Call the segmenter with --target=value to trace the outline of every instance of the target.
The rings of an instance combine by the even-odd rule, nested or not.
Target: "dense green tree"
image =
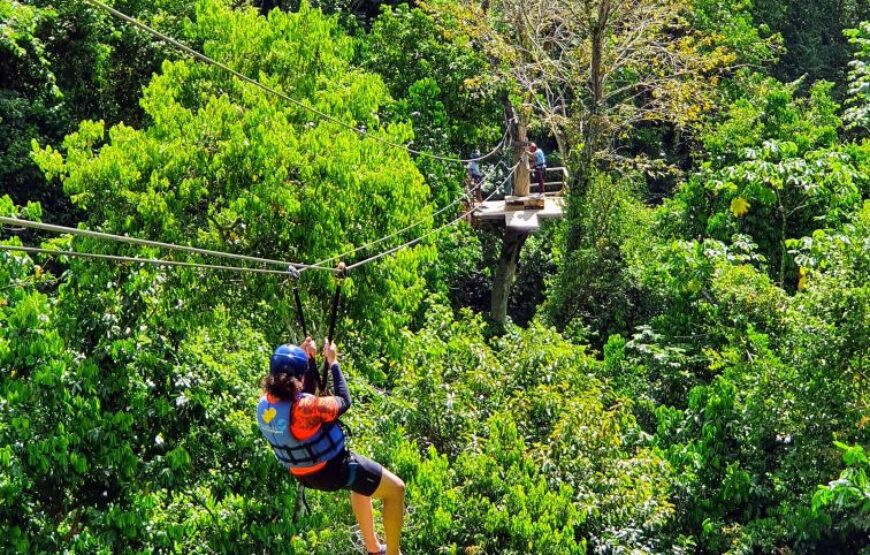
[[[862,535],[866,537],[870,513],[870,506],[865,502],[870,494],[870,482],[868,482],[868,459],[861,445],[850,446],[836,441],[836,446],[843,451],[843,459],[846,467],[837,479],[824,486],[820,486],[813,498],[813,510],[822,514],[829,524],[833,524],[840,541],[844,542],[849,534],[853,534],[855,547],[860,548]],[[868,546],[864,545],[862,553],[867,553]]]
[[[59,196],[46,190],[40,173],[30,159],[30,140],[56,140],[66,129],[66,119],[63,114],[63,94],[58,86],[45,43],[39,36],[39,30],[52,23],[56,24],[57,12],[4,0],[0,5],[0,20],[7,31],[0,35],[0,142],[0,180],[4,191],[14,194],[19,201],[51,201]]]
[[[667,500],[668,468],[660,456],[646,445],[629,410],[630,400],[617,396],[592,374],[600,363],[547,328],[534,324],[527,330],[514,330],[488,346],[481,319],[464,315],[455,322],[447,309],[433,306],[426,327],[409,338],[384,417],[433,453],[443,453],[454,471],[447,478],[442,470],[428,477],[422,469],[408,469],[413,501],[425,504],[427,514],[451,514],[462,519],[463,525],[421,530],[414,544],[419,552],[437,552],[438,546],[474,546],[474,553],[495,549],[501,553],[554,550],[560,553],[584,553],[587,544],[591,551],[633,549],[653,554],[660,546],[654,533],[668,524],[673,508]],[[414,492],[417,483],[432,484],[419,493]],[[444,480],[438,491],[432,480]],[[425,491],[429,497],[416,497]]]
[[[138,131],[120,123],[107,131],[101,122],[86,122],[64,142],[61,153],[49,147],[37,154],[41,165],[50,175],[59,176],[74,203],[89,213],[89,222],[109,230],[249,254],[311,263],[404,227],[426,215],[427,188],[407,153],[386,146],[241,82],[212,67],[187,61],[167,62],[146,89],[141,103],[152,123]],[[206,53],[293,95],[336,118],[369,128],[369,132],[397,143],[411,136],[407,125],[379,126],[377,111],[390,98],[378,77],[348,67],[354,46],[334,20],[304,6],[297,15],[276,11],[265,21],[252,10],[235,12],[216,2],[201,3],[190,35],[204,42]],[[407,322],[423,292],[419,266],[427,257],[425,245],[383,261],[380,270],[361,269],[347,285],[347,318],[369,344],[390,350],[394,333]],[[235,298],[242,313],[258,313],[257,320],[277,338],[292,319],[277,280],[267,278],[242,281]],[[326,311],[325,291],[333,286],[328,273],[314,271],[304,281],[316,309]],[[228,293],[221,280],[203,280],[200,295],[220,298]],[[413,232],[423,234],[428,225],[419,225]]]
[[[35,139],[42,143],[57,143],[84,119],[102,119],[111,123],[123,121],[134,125],[146,119],[139,103],[142,88],[158,68],[160,61],[168,56],[168,51],[145,34],[114,19],[111,15],[84,2],[69,0],[20,2],[5,0],[0,5],[0,21],[8,31],[3,33],[0,60],[4,69],[0,86],[0,121],[4,122],[0,136],[0,152],[4,153],[0,165],[0,185],[20,203],[38,199],[43,203],[48,219],[70,223],[76,213],[60,189],[45,181],[30,157],[31,141]],[[162,2],[124,2],[116,6],[172,34],[181,32],[183,19],[191,13],[189,2],[166,1]]]
[[[866,359],[868,291],[861,274],[866,272],[867,258],[859,237],[866,237],[866,207],[836,237],[819,230],[798,258],[810,268],[800,293],[790,297],[752,266],[754,246],[744,240],[729,247],[712,241],[678,243],[656,247],[651,255],[647,244],[639,244],[630,264],[650,292],[655,291],[661,311],[628,342],[611,340],[606,351],[617,380],[627,392],[657,409],[656,441],[666,450],[679,478],[673,483],[681,524],[708,553],[737,553],[753,549],[770,552],[786,544],[807,552],[816,544],[848,551],[857,539],[839,533],[848,529],[815,517],[809,504],[816,484],[832,480],[838,469],[833,439],[862,444],[867,441],[866,415],[868,384],[862,368]]]
[[[634,395],[655,405],[659,423],[656,434],[680,477],[674,484],[684,530],[696,530],[698,543],[708,552],[738,552],[755,548],[767,553],[785,544],[810,552],[814,544],[847,551],[857,545],[846,529],[816,517],[809,504],[815,485],[832,480],[838,468],[832,440],[865,443],[868,384],[863,372],[867,341],[868,289],[862,276],[867,271],[866,234],[867,207],[859,208],[854,207],[831,225],[832,229],[811,231],[811,237],[788,243],[802,269],[798,294],[790,296],[767,277],[763,260],[749,237],[736,235],[728,245],[712,240],[652,244],[648,235],[630,242],[625,250],[631,273],[658,310],[629,342],[611,341],[608,346],[620,382]]]
[[[860,22],[870,18],[870,5],[864,0],[824,0],[812,1],[752,0],[752,12],[756,21],[782,36],[785,51],[773,72],[777,78],[787,81],[791,81],[806,75],[811,83],[817,80],[828,80],[842,84],[851,55],[843,31],[856,26]]]
[[[488,80],[491,68],[486,56],[475,48],[473,37],[448,20],[440,20],[423,9],[401,5],[394,8],[385,7],[362,42],[359,55],[363,65],[382,76],[397,104],[394,109],[413,123],[417,143],[426,150],[458,154],[467,159],[474,147],[484,151],[499,140],[504,128],[501,104]]]
[[[643,234],[651,214],[637,197],[636,188],[629,179],[615,180],[601,174],[589,185],[573,228],[566,225],[560,228],[560,234],[578,233],[576,250],[569,251],[563,247],[568,241],[563,238],[557,239],[554,254],[555,263],[562,271],[552,278],[553,288],[544,305],[549,321],[558,324],[577,340],[590,341],[597,346],[602,346],[612,334],[631,334],[635,326],[641,323],[646,310],[628,273],[622,250],[623,243],[634,235]]]
[[[848,30],[847,35],[856,50],[854,57],[850,63],[848,99],[849,108],[845,114],[845,118],[850,126],[865,130],[870,128],[870,22],[864,22],[858,29]]]
[[[748,235],[759,245],[772,275],[780,286],[796,287],[798,269],[788,252],[788,241],[810,234],[819,226],[833,226],[857,207],[870,190],[870,154],[867,143],[841,143],[838,136],[841,131],[838,106],[830,98],[830,84],[818,83],[805,98],[795,92],[796,85],[788,86],[753,76],[741,80],[747,95],[735,101],[721,123],[717,123],[704,140],[707,161],[677,194],[673,203],[681,212],[682,235],[692,237],[710,236],[724,241],[737,232]]]
[[[264,18],[250,2],[126,0],[113,4],[297,100],[289,103],[200,62],[179,60],[170,50],[84,1],[0,2],[0,215],[79,222],[85,227],[238,253],[303,262],[322,260],[415,223],[414,229],[347,257],[352,262],[428,232],[460,209],[430,215],[460,194],[465,168],[396,150],[356,131],[452,157],[498,141],[503,110],[517,107],[516,138],[552,134],[569,165],[582,170],[568,222],[554,222],[526,244],[511,305],[517,323],[495,327],[463,305],[482,311],[501,243],[483,229],[459,225],[353,272],[342,282],[345,302],[338,339],[355,404],[346,416],[353,448],[384,463],[408,483],[404,552],[425,554],[616,553],[622,554],[867,553],[870,386],[866,369],[870,304],[870,144],[866,139],[868,31],[862,4],[707,1],[461,4],[450,0],[386,9],[362,27],[346,10],[372,9],[372,3],[283,4]],[[346,496],[309,491],[310,513],[257,430],[252,412],[271,347],[299,336],[286,278],[0,251],[0,551],[43,553],[350,553],[361,549]],[[208,257],[4,227],[0,243],[213,263]],[[334,281],[329,262],[300,278],[309,325],[320,339]],[[345,122],[345,127],[316,116],[306,105]],[[770,74],[809,77],[782,84]]]

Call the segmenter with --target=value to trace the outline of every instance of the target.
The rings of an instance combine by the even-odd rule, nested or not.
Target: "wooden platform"
[[[530,233],[536,232],[540,227],[540,220],[550,218],[562,218],[565,198],[561,197],[549,197],[544,198],[531,196],[520,198],[509,197],[505,200],[487,201],[478,205],[473,214],[473,218],[478,221],[502,222],[505,226]],[[543,209],[538,207],[543,200]]]

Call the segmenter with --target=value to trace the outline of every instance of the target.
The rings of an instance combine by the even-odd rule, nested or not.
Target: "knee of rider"
[[[399,478],[397,478],[396,487],[396,492],[398,497],[404,497],[406,487],[404,481]]]
[[[391,487],[388,495],[394,499],[404,499],[405,495],[405,482],[401,481],[403,480],[396,475],[395,479],[391,479],[390,482]]]

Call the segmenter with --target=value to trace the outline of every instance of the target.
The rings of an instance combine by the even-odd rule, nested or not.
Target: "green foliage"
[[[84,118],[101,118],[111,122],[124,121],[135,124],[143,121],[143,113],[138,103],[142,88],[165,56],[163,47],[145,35],[82,2],[75,0],[33,1],[26,4],[5,0],[0,5],[0,22],[4,30],[0,39],[0,123],[0,185],[19,202],[40,200],[52,220],[73,221],[74,210],[57,186],[46,182],[30,158],[31,140],[56,144]],[[173,0],[121,3],[118,7],[171,33],[180,29],[179,21],[190,13],[189,4]]]
[[[856,127],[870,128],[870,22],[863,22],[859,28],[845,31],[849,41],[857,50],[850,64],[849,81],[849,102],[851,106],[846,112],[844,116],[851,126]]]
[[[756,2],[752,0],[697,0],[695,6],[693,26],[701,32],[704,40],[708,42],[710,49],[718,49],[720,55],[728,56],[733,62],[758,64],[770,61],[780,49],[778,37],[770,37],[771,32],[769,26],[756,24],[753,15],[753,9]]]
[[[515,330],[492,345],[486,342],[481,318],[464,315],[455,322],[448,308],[432,307],[425,329],[408,337],[404,356],[395,371],[398,378],[383,418],[428,448],[429,462],[396,462],[397,469],[407,477],[414,509],[410,530],[417,530],[414,519],[422,516],[417,502],[425,503],[426,515],[450,514],[464,524],[447,529],[422,528],[411,534],[409,551],[435,552],[440,545],[451,549],[471,545],[474,552],[523,553],[549,550],[561,553],[585,553],[585,545],[602,550],[636,549],[640,552],[657,552],[655,533],[668,522],[673,509],[667,499],[669,467],[644,441],[628,409],[629,400],[616,397],[592,375],[600,363],[550,330],[534,325],[527,331]],[[451,473],[432,471],[445,482],[439,486],[427,485],[435,478],[423,474],[423,469],[453,461]],[[418,483],[427,484],[424,491],[441,492],[413,502]],[[446,459],[432,460],[436,453],[446,454]]]
[[[630,332],[641,319],[644,310],[627,275],[621,247],[631,237],[645,236],[649,214],[633,193],[628,180],[616,181],[604,175],[598,175],[590,184],[582,199],[572,203],[569,213],[574,229],[569,224],[560,228],[560,236],[555,240],[553,258],[561,272],[551,281],[552,290],[545,305],[549,321],[559,324],[560,328],[571,330],[576,339],[591,340],[597,345],[603,345],[610,334]],[[564,247],[571,233],[578,247],[569,253]]]
[[[61,113],[63,97],[52,69],[45,43],[39,36],[40,29],[50,24],[57,15],[55,11],[4,0],[0,3],[0,25],[4,25],[0,37],[0,95],[0,183],[4,183],[4,191],[17,192],[15,188],[30,180],[39,180],[30,160],[30,143],[31,139],[55,138],[63,127],[63,118]]]
[[[829,439],[862,443],[867,442],[866,409],[870,390],[862,370],[868,342],[866,316],[870,302],[864,277],[869,268],[865,244],[868,211],[866,207],[833,232],[816,231],[794,254],[808,268],[799,294],[790,297],[753,266],[754,246],[737,236],[730,248],[716,242],[680,242],[653,249],[653,257],[645,245],[631,245],[630,269],[645,289],[644,296],[656,292],[660,311],[622,350],[617,368],[629,373],[628,387],[638,388],[638,375],[644,368],[651,384],[640,390],[658,403],[656,441],[666,450],[679,478],[674,482],[681,525],[686,531],[699,530],[698,541],[709,552],[743,552],[754,548],[767,551],[786,544],[806,549],[815,544],[844,550],[853,540],[812,515],[809,504],[814,485],[828,480],[836,469]]]
[[[722,118],[713,119],[710,126],[702,136],[705,157],[716,167],[723,167],[743,159],[743,150],[749,148],[756,148],[765,141],[774,140],[795,142],[800,152],[832,145],[837,139],[838,120],[836,103],[830,98],[830,84],[823,83],[815,84],[809,94],[803,95],[797,91],[798,83],[784,84],[754,73],[740,72],[728,87],[735,90],[732,102],[724,108]]]
[[[840,122],[837,116],[837,105],[830,99],[830,85],[820,84],[813,87],[808,97],[795,97],[794,86],[784,86],[767,79],[748,78],[744,83],[751,87],[745,98],[738,99],[730,108],[724,121],[716,125],[704,139],[709,159],[677,194],[671,206],[679,212],[680,233],[689,236],[708,236],[724,241],[736,234],[748,234],[759,246],[760,253],[769,264],[771,274],[781,287],[796,287],[798,270],[788,252],[788,241],[807,235],[820,226],[835,226],[857,207],[870,187],[867,170],[870,158],[866,144],[840,144],[837,140]]]
[[[839,442],[834,442],[842,452],[843,460],[846,465],[839,478],[825,486],[820,486],[813,497],[813,510],[826,516],[829,524],[836,518],[835,530],[842,537],[852,535],[860,542],[860,537],[870,532],[870,481],[867,474],[870,469],[870,462],[861,445],[850,446]],[[858,542],[855,547],[861,547]],[[867,551],[866,544],[863,551]]]
[[[855,27],[860,22],[870,18],[870,6],[862,0],[819,0],[811,2],[793,2],[785,0],[752,0],[752,11],[754,20],[782,36],[785,52],[772,71],[777,78],[788,81],[807,75],[811,81],[825,79],[842,83],[847,64],[850,58],[847,44],[842,34],[843,30]]]
[[[383,76],[393,97],[397,99],[396,112],[412,122],[420,145],[427,150],[460,153],[465,159],[475,147],[484,150],[485,145],[496,143],[501,133],[503,118],[498,100],[488,83],[489,62],[483,53],[478,51],[472,41],[456,24],[448,19],[440,19],[424,10],[403,4],[392,8],[385,6],[361,45],[359,55],[365,66]]]
[[[89,212],[89,221],[106,229],[235,252],[313,262],[404,227],[426,215],[427,188],[409,157],[327,121],[312,122],[313,114],[244,84],[209,66],[186,61],[167,62],[145,90],[141,103],[152,123],[139,131],[121,124],[106,130],[101,122],[85,122],[63,143],[64,158],[49,146],[35,155],[44,171],[60,176],[74,204]],[[330,18],[304,6],[298,14],[273,13],[265,21],[252,10],[233,11],[216,2],[201,2],[189,35],[204,42],[205,52],[247,74],[253,75],[333,116],[359,125],[396,143],[411,137],[407,125],[378,126],[377,110],[390,99],[378,77],[349,67],[353,43]],[[427,260],[429,249],[424,245],[383,262],[380,271],[363,270],[355,273],[347,288],[348,320],[369,345],[383,342],[388,350],[395,332],[408,322],[422,294],[421,265]],[[243,281],[235,298],[240,312],[253,314],[274,335],[286,330],[290,310],[276,280],[266,278]],[[332,284],[326,273],[304,280],[318,309],[325,311],[326,291]],[[222,278],[194,285],[201,299],[226,294]],[[429,227],[420,224],[414,233],[423,234]],[[261,303],[270,298],[271,309]]]

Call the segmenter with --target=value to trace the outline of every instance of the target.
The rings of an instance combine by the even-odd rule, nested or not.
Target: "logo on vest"
[[[277,414],[277,410],[273,407],[266,410],[262,413],[262,417],[263,421],[267,424],[271,422]]]

